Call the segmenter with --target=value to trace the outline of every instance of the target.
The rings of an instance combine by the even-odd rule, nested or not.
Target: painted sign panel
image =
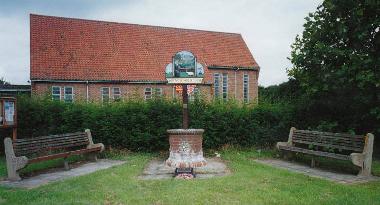
[[[189,95],[193,93],[195,89],[196,85],[187,85],[187,94]],[[182,94],[183,89],[182,85],[175,85],[175,89],[177,93]]]
[[[174,72],[174,77],[195,77],[196,73],[195,74],[196,61],[195,57],[191,52],[185,51],[181,51],[177,53],[176,53],[173,58]]]
[[[15,105],[13,101],[4,101],[4,108],[5,122],[9,125],[15,124],[14,123],[15,106]]]
[[[204,70],[203,66],[199,63],[198,63],[196,58],[191,52],[187,51],[180,51],[174,55],[172,59],[172,63],[170,63],[166,66],[165,71],[165,75],[169,84],[201,84],[204,76]]]

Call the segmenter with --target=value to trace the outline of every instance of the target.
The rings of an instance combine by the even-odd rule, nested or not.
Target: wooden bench
[[[351,161],[355,165],[361,168],[359,175],[367,176],[371,176],[371,171],[373,147],[374,136],[370,133],[364,136],[359,135],[355,135],[335,133],[323,132],[304,130],[298,130],[293,127],[290,130],[289,137],[287,142],[278,142],[276,146],[278,149],[287,152],[296,152],[316,156],[326,157],[341,160]],[[314,167],[315,163],[314,158],[312,158],[311,166]]]
[[[80,132],[57,135],[53,135],[26,139],[17,139],[13,141],[9,138],[4,139],[8,179],[12,181],[21,180],[21,179],[17,171],[23,168],[28,164],[30,164],[53,159],[64,158],[64,163],[65,169],[69,169],[68,163],[66,158],[73,155],[86,154],[89,159],[93,160],[97,160],[96,154],[101,152],[105,149],[103,143],[94,144],[92,138],[90,130],[86,128],[85,132]]]

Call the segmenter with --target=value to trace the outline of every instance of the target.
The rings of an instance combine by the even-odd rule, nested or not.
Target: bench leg
[[[70,170],[69,163],[68,165],[68,161],[65,157],[64,162],[64,169],[66,170]]]
[[[371,176],[371,162],[368,162],[364,161],[360,171],[358,175],[360,176],[364,176],[366,177]]]
[[[312,157],[311,162],[311,168],[314,168],[315,166],[315,161],[314,157]]]
[[[28,158],[24,156],[16,157],[13,149],[12,140],[9,138],[5,138],[4,141],[4,149],[6,157],[7,172],[8,176],[8,180],[13,181],[17,181],[21,180],[21,177],[19,175],[18,171],[26,166],[28,162]]]
[[[293,153],[288,151],[284,153],[284,159],[287,160],[291,161],[293,158]]]
[[[97,153],[90,153],[86,155],[87,160],[92,161],[97,161]]]
[[[18,170],[26,166],[27,162],[27,161],[26,157],[17,157],[11,158],[7,157],[7,166],[8,180],[13,181],[20,181],[21,179],[21,177],[19,175]]]

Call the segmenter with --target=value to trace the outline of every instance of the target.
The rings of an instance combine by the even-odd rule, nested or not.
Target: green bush
[[[277,141],[286,139],[287,134],[289,130],[291,115],[290,108],[282,105],[266,104],[252,105],[242,106],[233,102],[227,103],[216,102],[211,104],[200,102],[196,102],[190,107],[191,113],[191,127],[205,129],[204,140],[204,146],[207,148],[215,148],[226,144],[237,145],[246,147],[255,145],[258,146],[271,146]]]
[[[19,125],[18,134],[19,138],[33,137],[45,135],[81,131],[87,128],[91,129],[95,141],[104,143],[107,147],[124,148],[134,151],[148,151],[167,150],[169,145],[166,130],[181,127],[182,121],[182,115],[181,104],[176,101],[169,101],[162,99],[156,99],[148,102],[136,100],[106,104],[90,103],[65,103],[44,98],[36,98],[20,97],[18,101],[18,115]],[[205,128],[204,139],[205,148],[217,148],[226,144],[242,146],[271,146],[277,141],[286,140],[291,121],[291,107],[277,104],[262,103],[258,105],[240,105],[232,101],[227,103],[219,102],[208,103],[198,100],[190,104],[190,128]]]

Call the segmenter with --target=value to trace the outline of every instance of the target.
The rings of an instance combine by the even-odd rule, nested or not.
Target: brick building
[[[259,67],[249,50],[240,34],[187,29],[98,21],[47,16],[30,14],[30,72],[32,95],[51,94],[52,98],[67,101],[106,101],[136,97],[149,99],[153,96],[163,96],[167,98],[179,97],[174,86],[167,84],[165,76],[165,66],[171,62],[174,54],[182,50],[187,50],[192,52],[205,69],[203,84],[197,85],[195,92],[208,99],[216,98],[227,99],[233,98],[243,102],[252,102],[258,99],[258,85]]]

